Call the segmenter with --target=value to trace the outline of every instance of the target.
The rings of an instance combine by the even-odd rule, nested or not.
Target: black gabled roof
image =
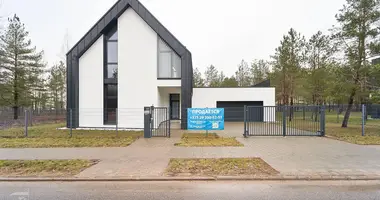
[[[265,80],[261,82],[251,86],[252,87],[270,87],[270,79],[266,79],[268,80]]]
[[[115,3],[89,31],[70,49],[67,55],[71,54],[79,57],[105,32],[109,27],[113,25],[119,16],[123,14],[126,9],[131,8],[159,35],[174,51],[182,57],[188,51],[184,45],[180,43],[178,39],[165,28],[138,0],[120,0]]]

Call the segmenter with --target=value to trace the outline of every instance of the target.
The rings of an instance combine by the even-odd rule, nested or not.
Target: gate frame
[[[249,136],[255,136],[254,134],[250,135],[249,132],[248,122],[249,110],[250,107],[263,107],[261,108],[269,107],[273,107],[274,109],[281,108],[282,112],[282,135],[283,137],[290,136],[311,136],[324,137],[326,133],[326,124],[325,119],[326,121],[325,110],[325,105],[304,105],[303,114],[305,120],[305,107],[310,107],[314,108],[314,107],[318,109],[320,117],[319,124],[319,130],[315,132],[318,134],[314,135],[287,135],[286,133],[287,125],[287,111],[291,108],[295,108],[300,107],[296,105],[290,106],[291,105],[262,106],[250,106],[244,105],[244,128],[243,135],[246,139]],[[256,135],[259,136],[281,136],[280,134],[278,135]],[[265,123],[265,118],[264,116],[264,122],[262,123]]]
[[[156,107],[153,105],[149,107],[143,107],[145,112],[145,109],[149,109],[149,116],[146,117],[144,112],[144,125],[145,123],[144,127],[144,132],[147,131],[149,132],[149,136],[145,137],[147,138],[156,137],[171,137],[171,123],[169,115],[170,116],[169,111],[170,113],[170,108],[166,107]],[[154,123],[158,117],[163,117],[164,121],[163,119],[155,128]],[[164,134],[160,135],[156,134],[152,134],[156,131],[161,129],[162,130]],[[161,113],[157,115],[154,110],[163,110],[164,114]],[[162,123],[166,123],[164,127],[160,129],[161,124],[164,124]]]

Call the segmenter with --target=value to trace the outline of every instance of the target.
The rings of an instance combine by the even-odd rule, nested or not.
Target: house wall
[[[119,37],[118,42],[118,99],[118,106],[119,110],[118,117],[119,126],[126,128],[143,128],[143,106],[158,105],[157,74],[157,34],[134,10],[129,8],[118,18],[118,33]]]
[[[193,88],[192,108],[215,108],[217,105],[217,101],[263,101],[263,106],[275,106],[275,88]],[[276,111],[273,109],[269,109],[266,111],[264,111],[264,121],[274,121],[275,113],[267,113]]]
[[[154,106],[161,107],[166,107],[168,112],[167,115],[168,113],[167,117],[170,118],[170,113],[169,109],[170,105],[170,94],[181,94],[181,88],[179,87],[158,87],[158,104]],[[155,119],[159,121],[157,121],[158,124],[162,122],[165,118],[159,118]],[[180,115],[181,113],[181,107],[180,109]],[[161,114],[163,114],[162,112]],[[180,96],[181,98],[181,95]]]
[[[165,107],[169,108],[170,106],[170,94],[180,94],[180,101],[181,99],[181,88],[179,87],[158,87],[159,100],[158,105],[160,107]],[[181,115],[181,108],[180,110],[180,117]]]
[[[79,127],[98,127],[103,125],[103,59],[103,37],[100,37],[79,59],[79,110],[73,110],[73,112],[79,112]]]
[[[137,72],[133,71],[134,75],[128,74],[129,77],[123,77],[121,78],[141,79],[134,83],[130,84],[134,87],[140,87],[142,82],[151,84],[155,80],[158,86],[181,86],[182,120],[182,129],[187,127],[186,119],[187,115],[186,108],[191,107],[192,85],[192,59],[190,51],[182,44],[137,0],[130,0],[126,1],[117,1],[94,25],[69,51],[66,56],[67,70],[67,109],[77,110],[73,114],[72,125],[70,120],[69,113],[67,115],[67,127],[79,127],[79,97],[85,94],[79,94],[79,68],[83,67],[79,65],[79,57],[88,51],[97,40],[101,36],[112,26],[114,22],[118,20],[124,34],[126,30],[131,31],[124,35],[126,38],[119,37],[119,43],[122,42],[131,46],[124,49],[135,49],[140,56],[132,57],[137,55],[129,55],[130,61],[124,58],[124,62],[119,60],[119,70],[122,63],[138,63],[145,68],[140,68],[136,71],[146,70],[149,73],[157,73],[157,69],[150,70],[150,65],[146,66],[144,65],[148,63],[152,64],[157,57],[147,57],[152,54],[152,49],[146,47],[153,45],[151,42],[153,37],[147,38],[142,35],[153,35],[151,29],[153,29],[155,34],[160,36],[177,54],[181,56],[181,68],[182,80],[167,80],[147,79],[145,75],[141,77],[137,76]],[[142,86],[142,91],[147,93],[151,96],[150,94],[157,93],[157,88],[153,89],[149,87]],[[123,103],[122,107],[129,106],[137,106],[135,102],[129,102],[128,100]],[[126,96],[134,98],[139,94],[127,94],[123,97],[119,98],[119,102],[127,98]],[[139,102],[142,99],[151,99],[145,103],[155,103],[158,99],[146,98],[139,98]],[[119,58],[127,55],[119,49],[120,54]],[[139,24],[136,22],[143,22],[142,25],[128,27],[128,25],[134,25]],[[146,56],[138,62],[136,60],[142,57],[141,51]],[[119,84],[127,84],[126,81],[119,79]],[[127,14],[133,17],[129,20],[125,19]],[[102,126],[103,123],[96,123],[96,127]],[[126,23],[121,25],[119,17]],[[96,92],[101,92],[100,89],[93,87]],[[130,88],[127,88],[128,92],[134,91]],[[96,94],[90,98],[97,98]],[[136,17],[136,11],[139,16],[140,18]],[[155,45],[159,42],[155,39]],[[103,58],[100,55],[96,58]],[[120,94],[124,90],[119,90]],[[129,71],[125,68],[124,72]],[[149,32],[151,34],[144,34]],[[129,36],[131,38],[125,39]],[[145,24],[148,23],[149,27]]]

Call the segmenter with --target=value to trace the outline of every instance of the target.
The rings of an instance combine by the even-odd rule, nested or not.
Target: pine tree
[[[205,74],[205,85],[208,87],[218,87],[219,83],[219,73],[215,66],[211,65],[206,69]]]
[[[251,67],[250,72],[251,70],[252,85],[257,84],[267,79],[268,78],[269,70],[269,64],[267,61],[263,60],[255,60],[251,63]]]
[[[339,43],[341,48],[344,52],[347,59],[347,66],[349,66],[351,79],[350,91],[348,101],[348,106],[342,123],[342,127],[347,127],[350,114],[356,96],[360,88],[362,80],[366,81],[365,76],[368,71],[369,63],[366,61],[368,53],[369,55],[376,45],[374,43],[379,35],[378,23],[380,22],[380,0],[346,0],[346,4],[335,17],[339,25],[336,29],[335,37]]]
[[[60,110],[64,108],[65,101],[66,85],[66,69],[65,64],[61,61],[58,65],[54,65],[50,70],[49,72],[49,76],[47,85],[51,94],[52,99],[55,110]]]
[[[274,62],[274,73],[272,74],[275,86],[278,94],[277,98],[279,98],[281,103],[287,105],[293,105],[296,95],[296,91],[301,91],[296,88],[300,87],[299,81],[301,80],[302,72],[301,68],[304,61],[305,48],[305,44],[304,37],[302,36],[293,29],[290,29],[287,35],[284,35],[279,47],[275,51],[275,55],[273,56]]]
[[[242,60],[240,64],[238,65],[238,69],[235,73],[235,76],[238,83],[238,86],[241,87],[250,86],[251,83],[250,78],[251,80],[250,73],[247,62],[243,60]]]
[[[21,106],[28,106],[32,105],[30,100],[33,86],[37,85],[38,79],[43,72],[44,65],[41,62],[43,52],[36,52],[36,47],[31,47],[31,41],[28,37],[28,33],[17,15],[8,19],[8,25],[5,30],[5,34],[0,36],[0,70],[2,78],[2,85],[0,93],[0,97],[3,105],[12,107],[14,112],[14,119],[18,119],[18,111]]]
[[[205,85],[205,81],[202,77],[202,73],[200,72],[198,68],[197,67],[194,71],[193,76],[193,86],[196,87],[204,87]]]
[[[221,84],[221,87],[238,87],[238,82],[237,82],[235,77],[233,76],[229,77],[226,77]]]
[[[313,105],[319,105],[323,104],[324,100],[326,99],[327,95],[328,82],[330,78],[329,70],[329,66],[333,66],[333,59],[332,55],[334,54],[335,50],[330,41],[330,37],[322,34],[323,33],[319,31],[311,37],[306,45],[307,49],[307,53],[306,57],[308,66],[305,76],[305,87],[307,95],[311,101]],[[331,77],[333,79],[335,77]]]

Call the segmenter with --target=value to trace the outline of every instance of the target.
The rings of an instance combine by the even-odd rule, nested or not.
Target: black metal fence
[[[244,136],[325,136],[325,110],[324,106],[244,106]]]
[[[107,110],[101,109],[81,109],[77,110],[73,109],[63,110],[42,110],[22,109],[15,117],[12,109],[4,109],[0,110],[0,138],[34,137],[38,137],[42,135],[47,135],[50,137],[72,136],[77,133],[84,133],[88,130],[97,130],[102,131],[106,134],[114,134],[117,136],[124,131],[142,130],[143,126],[143,108],[123,108]],[[73,122],[79,122],[79,128],[70,126],[70,124],[76,124]]]

